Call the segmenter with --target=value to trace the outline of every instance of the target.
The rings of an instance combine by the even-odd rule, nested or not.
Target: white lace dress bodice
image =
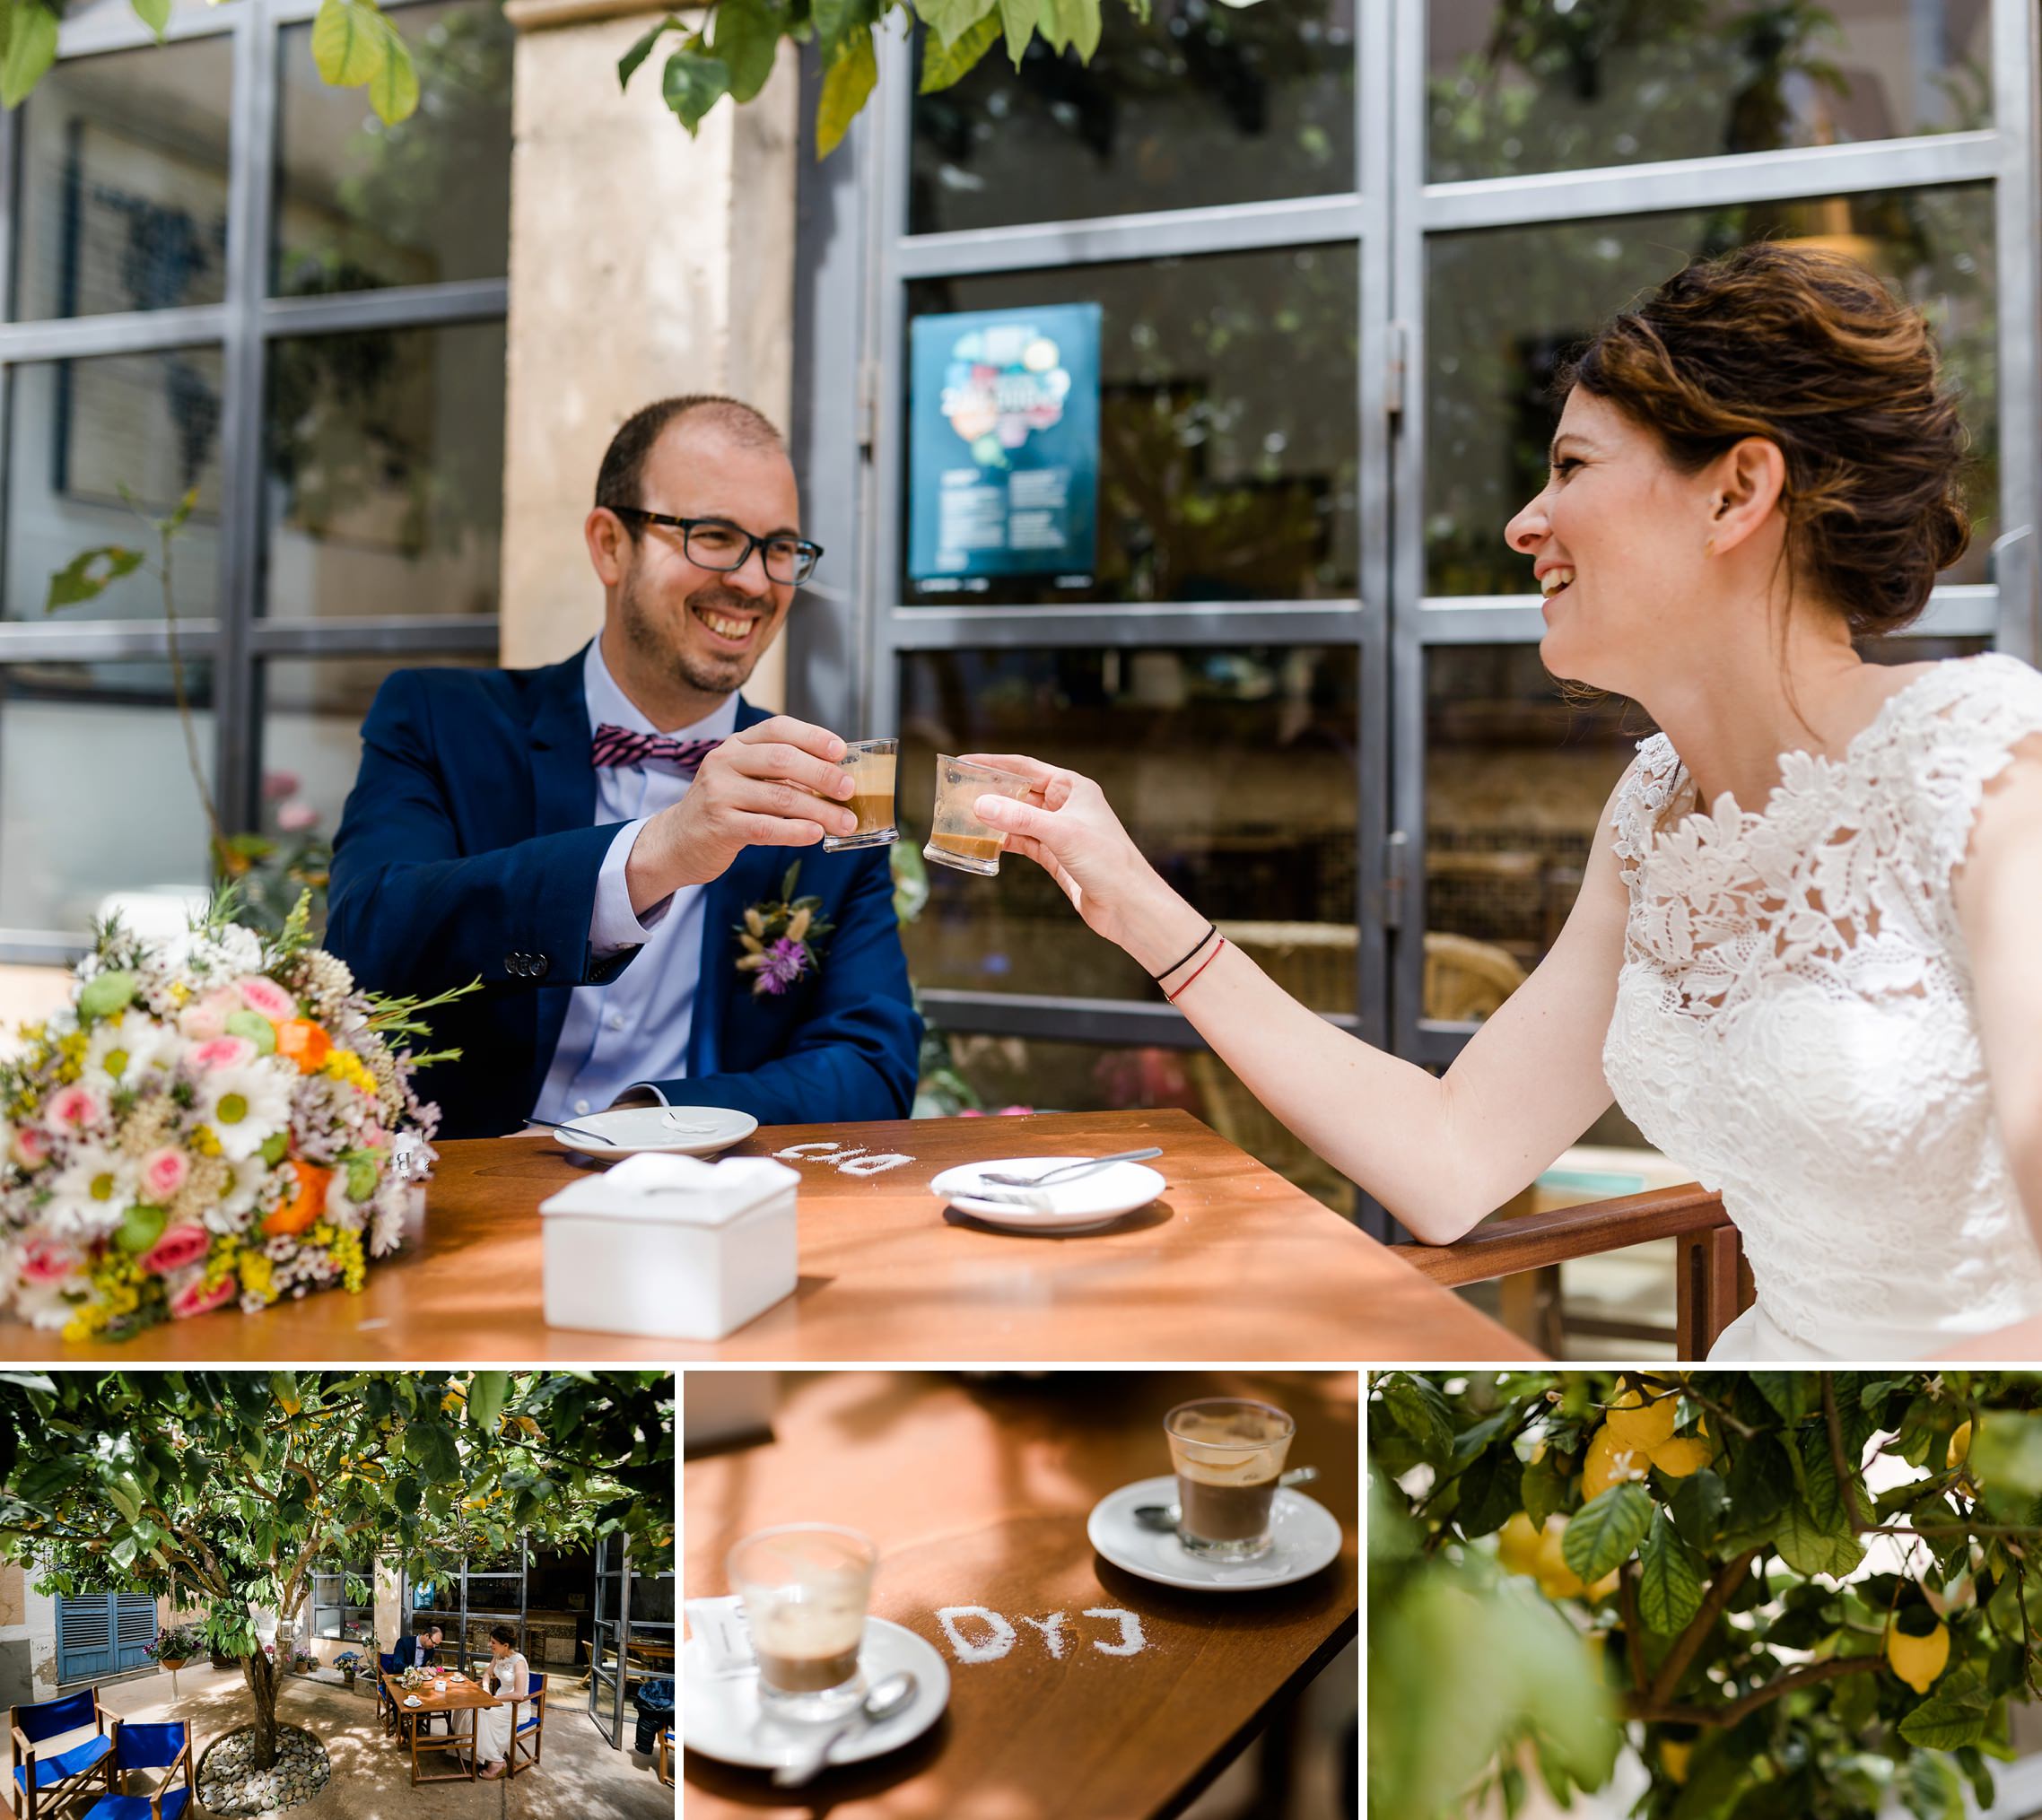
[[[1616,797],[1611,833],[1629,900],[1624,955],[1602,1061],[1616,1100],[1650,1141],[1716,1191],[1742,1235],[1758,1303],[1722,1337],[1711,1359],[1914,1358],[2042,1312],[2042,1254],[2020,1205],[1990,1103],[1971,973],[1951,893],[1983,791],[2023,737],[2042,731],[2042,675],[2009,656],[1989,654],[1940,663],[1891,695],[1837,760],[1793,753],[1762,814],[1744,812],[1729,795],[1698,813],[1694,785],[1664,734],[1645,740]]]

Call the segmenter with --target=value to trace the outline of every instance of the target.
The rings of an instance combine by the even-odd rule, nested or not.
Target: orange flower
[[[296,1019],[278,1024],[276,1031],[276,1053],[292,1061],[302,1075],[309,1075],[318,1070],[331,1051],[331,1040],[321,1026],[309,1020]]]
[[[302,1232],[323,1215],[328,1186],[334,1172],[331,1169],[313,1165],[293,1158],[285,1165],[294,1172],[299,1188],[293,1199],[267,1217],[263,1225],[266,1233],[294,1235]]]

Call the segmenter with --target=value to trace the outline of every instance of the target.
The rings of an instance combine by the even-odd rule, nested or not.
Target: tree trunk
[[[275,1710],[279,1669],[275,1661],[258,1650],[241,1659],[244,1678],[253,1697],[255,1711],[254,1737],[256,1767],[264,1771],[274,1767],[276,1759],[278,1735]]]

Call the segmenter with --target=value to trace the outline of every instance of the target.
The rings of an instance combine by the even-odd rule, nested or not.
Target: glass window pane
[[[933,281],[909,286],[909,316],[1096,301],[1102,308],[1097,574],[1085,576],[903,579],[903,599],[920,604],[1348,598],[1357,592],[1357,257],[1354,247],[1324,247]]]
[[[189,765],[167,664],[139,662],[17,664],[0,670],[0,927],[85,933],[108,893],[170,884],[204,889],[207,873],[206,820]],[[201,771],[212,777],[214,736],[209,665],[185,666]]]
[[[359,770],[362,726],[381,681],[395,669],[449,666],[487,667],[495,662],[491,655],[406,655],[400,657],[358,657],[265,661],[262,666],[261,790],[262,832],[287,846],[297,840],[328,844],[337,832],[342,810]]]
[[[33,363],[13,368],[8,384],[4,594],[0,611],[8,619],[44,622],[52,578],[87,551],[115,545],[149,559],[91,597],[60,608],[53,622],[82,619],[162,619],[164,600],[156,535],[143,519],[170,517],[187,492],[196,488],[195,503],[170,545],[170,574],[177,613],[208,617],[220,612],[221,429],[223,364],[218,349],[197,349]],[[93,565],[92,579],[108,573],[104,565]]]
[[[1096,779],[1145,852],[1175,886],[1320,1009],[1352,1011],[1355,1002],[1357,656],[1351,649],[954,651],[904,654],[901,664],[902,831],[918,849],[928,835],[937,753],[1025,752]],[[1048,875],[1027,860],[1008,857],[997,884],[930,865],[929,902],[903,936],[919,985],[1060,997],[1155,999],[1154,984],[1120,949],[1089,934]]]
[[[449,327],[362,331],[271,342],[265,442],[267,518],[262,611],[281,617],[493,614],[497,609],[503,459],[504,327],[493,322]]]
[[[1964,483],[1975,529],[1969,551],[1942,579],[1954,582],[1983,582],[1998,510],[1998,426],[1992,190],[1978,185],[1949,189],[1902,191],[1430,236],[1427,250],[1426,520],[1428,594],[1531,594],[1532,562],[1506,549],[1502,533],[1511,516],[1545,484],[1547,448],[1556,417],[1549,392],[1554,373],[1605,318],[1677,270],[1687,257],[1718,253],[1758,239],[1825,246],[1856,255],[1924,311],[1938,331],[1949,379],[1959,388],[1973,448]]]
[[[231,37],[221,35],[60,62],[44,77],[22,109],[13,310],[16,318],[74,317],[220,302],[225,294],[229,116],[232,64]]]
[[[514,33],[496,4],[462,3],[399,7],[389,16],[412,52],[422,86],[418,109],[407,120],[387,126],[372,113],[361,89],[329,88],[319,76],[310,48],[311,22],[286,27],[279,33],[278,168],[271,294],[299,296],[502,275],[507,268],[510,155],[510,65]]]
[[[1354,0],[1295,0],[1240,10],[1212,0],[1156,0],[1146,24],[1120,4],[1105,7],[1101,44],[1088,65],[1033,39],[1017,73],[998,42],[963,82],[914,101],[910,231],[922,233],[1345,192],[1356,187]],[[929,40],[918,33],[918,61]]]
[[[947,1032],[939,1037],[949,1068],[938,1082],[925,1079],[926,1114],[949,1116],[963,1110],[1094,1111],[1174,1107],[1187,1111],[1313,1197],[1351,1218],[1357,1205],[1353,1184],[1309,1150],[1259,1103],[1227,1067],[1209,1050],[1138,1047]],[[987,1140],[998,1146],[997,1130]]]
[[[1775,0],[1691,0],[1671,6],[1648,0],[1586,0],[1577,5],[1501,0],[1432,0],[1427,15],[1428,179],[1444,181],[1889,138],[1986,126],[1991,124],[1990,5],[1983,4],[1920,5],[1919,0],[1827,0],[1823,5],[1781,5]]]

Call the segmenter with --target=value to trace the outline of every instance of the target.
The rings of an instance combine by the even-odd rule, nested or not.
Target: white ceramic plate
[[[700,1639],[691,1638],[683,1647],[683,1741],[687,1747],[733,1764],[768,1770],[803,1761],[814,1749],[818,1735],[843,1720],[797,1725],[762,1712],[756,1670],[721,1676],[706,1672],[710,1653]],[[874,1758],[911,1742],[937,1722],[947,1702],[950,1679],[942,1656],[931,1644],[903,1626],[868,1615],[859,1662],[868,1687],[901,1669],[914,1673],[918,1685],[914,1702],[891,1719],[856,1730],[835,1745],[828,1761],[834,1766]]]
[[[1339,1522],[1323,1506],[1294,1489],[1278,1489],[1274,1497],[1271,1550],[1258,1559],[1244,1563],[1217,1562],[1189,1552],[1174,1534],[1148,1529],[1136,1522],[1131,1512],[1141,1504],[1175,1505],[1178,1490],[1174,1476],[1162,1476],[1125,1486],[1101,1500],[1089,1515],[1086,1534],[1095,1550],[1109,1562],[1145,1579],[1184,1589],[1217,1592],[1257,1591],[1289,1584],[1318,1572],[1338,1557],[1342,1541]]]
[[[933,1179],[931,1189],[952,1206],[982,1222],[1026,1232],[1077,1231],[1099,1226],[1153,1202],[1168,1189],[1165,1179],[1156,1171],[1140,1163],[1121,1163],[1044,1189],[1056,1204],[1051,1210],[1038,1210],[1015,1203],[979,1197],[972,1190],[990,1186],[982,1180],[983,1171],[1033,1177],[1086,1159],[1077,1156],[1026,1156],[991,1160],[947,1170]]]
[[[625,1108],[585,1115],[572,1120],[574,1129],[556,1128],[552,1135],[563,1146],[600,1161],[614,1161],[633,1154],[650,1152],[696,1156],[714,1155],[753,1135],[759,1122],[748,1113],[723,1108],[687,1106]],[[588,1130],[615,1141],[606,1143],[580,1135]]]

